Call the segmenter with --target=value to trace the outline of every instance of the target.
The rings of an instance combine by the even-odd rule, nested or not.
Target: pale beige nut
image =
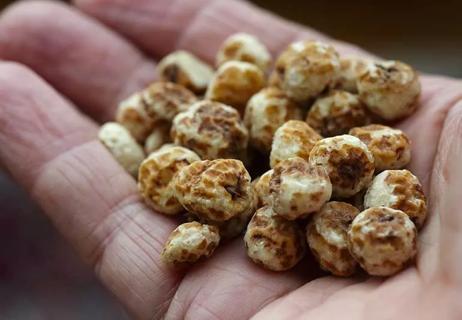
[[[207,99],[220,102],[233,107],[243,114],[248,100],[265,86],[265,77],[263,72],[256,66],[250,63],[238,61],[228,61],[219,67],[214,76],[207,90],[205,97]]]
[[[211,256],[219,244],[220,240],[219,232],[217,227],[198,223],[199,222],[190,222],[179,225],[175,230],[173,230],[164,246],[161,256],[163,262],[173,267],[181,267],[189,265]]]
[[[185,112],[178,114],[173,121],[171,135],[174,143],[184,146],[194,151],[204,159],[233,158],[243,159],[248,143],[248,132],[237,111],[233,108],[220,103],[205,100],[194,104]]]
[[[358,93],[357,82],[360,76],[367,70],[368,66],[372,63],[370,60],[355,56],[349,56],[345,57],[340,57],[340,68],[335,79],[333,87],[340,90],[344,90],[353,93]]]
[[[162,122],[156,124],[153,129],[150,135],[146,139],[144,145],[144,149],[146,154],[148,155],[153,152],[157,150],[165,144],[171,142],[170,133],[170,124]]]
[[[262,42],[252,35],[244,33],[236,33],[227,38],[222,45],[217,53],[216,62],[217,67],[228,61],[242,61],[254,64],[260,68],[264,72],[268,69],[271,63],[271,56],[268,50]]]
[[[368,124],[370,121],[366,108],[359,99],[358,96],[345,91],[333,90],[326,95],[317,99],[310,109],[307,115],[306,122],[323,136],[327,137],[339,135],[348,133],[351,128]]]
[[[427,209],[426,198],[422,186],[417,177],[407,170],[386,170],[376,176],[367,190],[364,200],[364,204],[365,208],[380,206],[388,207],[402,211],[406,213],[417,227],[421,228],[425,221],[427,214]]]
[[[157,72],[161,80],[176,83],[183,86],[197,94],[201,94],[205,92],[213,76],[214,72],[213,68],[203,61],[189,52],[181,50],[171,53],[163,58],[159,63],[157,67]]]
[[[253,182],[253,187],[255,192],[257,196],[257,207],[259,208],[267,205],[271,205],[270,182],[272,177],[273,171],[274,170],[269,170],[262,175]]]
[[[169,82],[155,82],[142,91],[146,112],[155,122],[162,121],[171,122],[175,116],[179,113],[187,110],[191,104],[197,101],[196,96],[190,91],[184,87],[175,83]]]
[[[108,122],[101,127],[98,134],[99,139],[111,153],[119,164],[128,172],[132,175],[136,177],[138,172],[138,169],[145,156],[142,148],[130,134],[128,130],[119,124],[114,122]]]
[[[266,206],[257,210],[250,222],[247,228],[244,238],[247,254],[255,263],[267,269],[275,271],[283,271],[293,268],[304,256],[306,249],[305,240],[298,224],[294,221],[290,221],[275,215],[270,206]]]
[[[356,137],[348,135],[339,136],[328,138],[318,141],[311,151],[309,159],[311,164],[325,167],[329,175],[333,188],[333,195],[336,197],[346,198],[352,196],[368,186],[372,179],[374,171],[374,159],[372,154],[364,143]]]
[[[310,166],[306,160],[296,157],[282,161],[274,167],[274,171],[271,177],[270,186],[271,201],[275,214],[289,220],[294,220],[299,218],[303,218],[318,210],[330,199],[332,191],[332,186],[327,173],[323,167],[317,166]]]
[[[406,214],[401,211],[385,207],[372,207],[358,214],[351,224],[348,234],[348,241],[350,253],[358,262],[365,271],[371,275],[378,276],[390,276],[402,270],[406,265],[410,263],[415,256],[417,251],[417,231],[415,226]]]
[[[300,157],[308,161],[310,152],[316,142],[322,139],[320,135],[304,121],[290,120],[276,130],[273,140],[270,156],[270,165],[272,169],[281,161],[294,157]]]
[[[340,66],[339,55],[333,47],[325,43],[317,41],[302,41],[294,43],[281,55],[276,63],[275,69],[277,76],[272,77],[271,82],[277,85],[278,83],[288,96],[298,102],[305,102],[323,92],[326,88],[331,86],[339,70]]]
[[[349,252],[348,245],[348,238],[347,233],[351,223],[359,212],[359,210],[350,204],[343,202],[332,201],[325,204],[320,211],[315,214],[307,228],[307,233],[306,235],[308,244],[313,254],[319,263],[322,269],[331,273],[337,276],[350,276],[355,272],[357,265],[356,261]]]
[[[384,62],[378,62],[369,65],[365,73],[361,75],[358,81],[358,88],[360,99],[366,104],[370,111],[387,120],[396,120],[410,115],[417,109],[417,102],[421,89],[419,78],[417,73],[413,68],[408,65],[398,61],[386,61]]]
[[[349,134],[357,137],[366,144],[374,156],[376,170],[380,171],[390,169],[400,169],[406,166],[411,161],[411,148],[410,141],[406,134],[401,130],[382,125],[373,124],[371,125],[351,129]]]
[[[116,121],[125,127],[130,133],[139,143],[143,143],[152,131],[155,126],[155,122],[149,115],[146,110],[146,104],[142,92],[136,92],[128,98],[120,103],[116,112]]]
[[[192,151],[182,147],[169,144],[152,153],[144,160],[139,169],[138,182],[138,187],[141,194],[147,204],[158,212],[170,215],[174,215],[182,212],[183,208],[176,198],[175,193],[173,179],[180,169],[190,164],[200,160],[199,156]]]
[[[194,214],[201,219],[219,222],[228,220],[250,210],[254,205],[254,196],[251,184],[251,179],[249,174],[241,161],[233,159],[219,159],[215,160],[207,160],[196,162],[182,169],[175,177],[175,193],[178,200],[186,210]]]
[[[289,120],[295,119],[298,120],[302,119],[302,110],[283,93],[283,91],[275,87],[268,87],[255,94],[249,101],[245,110],[244,122],[249,131],[250,144],[254,147],[262,152],[266,153],[270,152],[273,138],[275,131],[282,125]]]

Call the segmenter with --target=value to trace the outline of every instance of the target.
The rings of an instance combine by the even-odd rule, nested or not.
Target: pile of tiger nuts
[[[396,61],[374,61],[357,57],[341,57],[331,45],[316,41],[301,41],[290,44],[273,63],[265,45],[252,35],[241,33],[231,36],[221,45],[213,67],[187,51],[178,51],[165,56],[158,65],[158,81],[122,101],[117,109],[116,122],[104,124],[98,137],[120,164],[137,179],[139,190],[146,204],[157,213],[177,217],[180,224],[167,239],[162,255],[164,262],[173,267],[187,266],[211,256],[220,243],[243,235],[247,255],[255,263],[269,270],[280,271],[291,269],[310,251],[322,269],[336,276],[350,276],[361,269],[371,275],[388,276],[397,273],[414,260],[417,250],[417,232],[425,222],[427,208],[425,196],[418,178],[405,168],[411,160],[410,140],[403,131],[386,125],[410,115],[417,109],[420,90],[419,74],[407,64]]]

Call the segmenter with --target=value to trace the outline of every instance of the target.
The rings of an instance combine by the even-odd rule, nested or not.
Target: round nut
[[[262,152],[267,153],[271,150],[271,145],[275,131],[282,125],[289,120],[295,119],[302,120],[302,110],[294,103],[279,89],[275,87],[270,87],[261,90],[250,99],[245,110],[244,122],[249,131],[250,144]]]
[[[214,252],[220,241],[220,235],[217,227],[208,225],[201,224],[197,222],[189,222],[180,225],[171,233],[165,245],[161,255],[163,261],[170,266],[175,267],[180,267],[195,263],[200,259],[208,258]]]
[[[349,57],[340,57],[340,68],[338,73],[334,82],[334,88],[347,91],[353,93],[358,93],[357,83],[358,79],[367,69],[371,61],[358,57],[351,56]]]
[[[136,177],[138,172],[138,169],[145,156],[142,148],[130,134],[126,128],[117,123],[112,122],[108,122],[101,127],[98,134],[98,138],[106,147],[121,166],[132,175]]]
[[[372,207],[358,214],[351,224],[348,234],[348,242],[350,253],[359,263],[364,270],[371,275],[378,276],[389,276],[398,272],[415,257],[417,250],[417,231],[415,226],[405,213],[399,210],[383,207]]]
[[[370,111],[387,120],[396,120],[412,114],[417,109],[417,100],[421,91],[421,87],[417,73],[413,68],[408,65],[398,61],[387,61],[383,62],[378,62],[374,64],[370,64],[365,73],[360,76],[358,82],[358,88],[360,99],[366,104]]]
[[[195,93],[200,94],[204,93],[212,78],[214,71],[210,66],[189,52],[180,50],[171,53],[163,58],[159,63],[157,67],[157,70],[160,80],[176,83],[185,87]]]
[[[417,177],[407,170],[386,170],[375,177],[368,189],[364,199],[364,204],[365,208],[381,206],[389,207],[395,209],[400,210],[407,214],[409,217],[418,228],[422,227],[426,219],[427,211],[426,198],[424,194],[423,189]]]
[[[295,120],[290,120],[276,130],[273,140],[270,156],[270,165],[272,169],[281,161],[294,157],[300,157],[308,161],[310,152],[313,147],[322,137],[312,128],[306,122]]]
[[[304,256],[306,247],[302,232],[295,221],[290,221],[275,215],[270,206],[266,206],[258,209],[252,218],[247,228],[244,238],[247,254],[255,263],[262,266],[267,269],[275,271],[282,271],[290,269],[296,265]]]
[[[175,182],[175,192],[178,200],[186,210],[194,214],[201,219],[216,221],[226,221],[243,213],[248,211],[254,204],[254,197],[249,174],[241,161],[232,159],[220,159],[216,160],[206,160],[194,163],[184,168],[176,175]]]
[[[323,97],[318,98],[310,109],[307,116],[306,121],[311,127],[319,132],[323,136],[329,137],[348,133],[351,128],[368,124],[370,120],[365,107],[360,101],[358,96],[345,91],[333,90]]]
[[[317,96],[333,83],[340,67],[339,56],[335,49],[330,45],[317,41],[302,41],[293,44],[281,55],[276,64],[276,69],[281,87],[288,96],[298,102],[305,102],[312,98]],[[276,83],[279,81],[271,79]]]
[[[310,166],[303,158],[295,157],[280,162],[274,169],[270,183],[270,190],[273,209],[276,214],[288,220],[293,220],[306,217],[309,214],[319,210],[331,197],[332,187],[327,173],[324,168],[317,166]]]
[[[354,128],[350,130],[349,134],[355,136],[365,143],[374,156],[376,170],[380,171],[388,169],[400,169],[406,166],[411,161],[411,150],[410,141],[406,134],[400,130],[382,125],[370,125],[362,127]]]
[[[185,112],[178,114],[173,121],[171,134],[172,138],[176,144],[182,145],[194,151],[204,159],[231,158],[243,158],[248,144],[248,132],[240,117],[239,113],[233,108],[217,102],[207,101],[201,101],[194,104]]]
[[[165,144],[170,142],[170,125],[167,123],[158,123],[153,129],[150,135],[146,138],[144,146],[145,153],[149,155],[151,153],[157,150]]]
[[[138,182],[138,187],[142,196],[147,204],[154,209],[159,212],[170,215],[174,215],[184,211],[181,205],[177,200],[174,192],[173,179],[180,169],[192,163],[200,160],[199,156],[192,151],[182,147],[169,144],[164,146],[158,150],[152,153],[144,160],[139,169]]]
[[[325,167],[329,175],[332,184],[334,196],[344,198],[352,196],[364,188],[368,186],[372,179],[374,171],[374,159],[372,154],[368,149],[366,145],[357,138],[350,135],[339,136],[328,138],[318,141],[311,151],[309,159],[311,164]]]
[[[322,269],[331,273],[337,276],[350,276],[355,272],[357,264],[355,259],[350,255],[348,247],[348,237],[347,233],[351,223],[359,212],[359,210],[350,204],[343,202],[332,201],[325,204],[320,211],[316,213],[308,226],[306,235],[308,244],[313,254],[319,263]]]
[[[264,73],[256,66],[247,62],[235,61],[228,61],[219,67],[212,80],[207,90],[205,97],[207,99],[220,102],[233,107],[238,110],[240,114],[244,114],[245,107],[249,99],[256,93],[264,87],[265,83]]]
[[[257,208],[259,208],[267,205],[271,205],[270,182],[272,177],[273,171],[274,170],[269,170],[262,175],[253,182],[253,187],[258,199],[257,206]]]
[[[229,61],[241,61],[251,63],[255,65],[265,72],[269,68],[271,61],[271,55],[265,46],[255,36],[244,33],[236,33],[226,39],[217,53],[216,62],[217,67]]]
[[[171,122],[175,116],[179,113],[187,110],[191,104],[198,100],[196,97],[191,91],[180,85],[170,82],[155,82],[145,89],[142,92],[145,105],[145,109],[148,115],[155,121],[164,121]]]

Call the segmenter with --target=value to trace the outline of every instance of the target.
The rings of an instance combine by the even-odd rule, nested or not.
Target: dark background
[[[23,192],[6,177],[0,173],[0,320],[39,320],[128,319],[122,309],[104,289],[97,283],[88,269],[82,265],[71,249],[56,233],[49,223],[27,199]],[[343,0],[331,1],[309,1],[253,0],[258,4],[284,16],[324,32],[333,37],[355,43],[381,56],[405,61],[424,71],[462,77],[462,25],[461,21],[462,1],[393,1],[347,1]],[[0,5],[4,5],[9,1],[0,1]]]

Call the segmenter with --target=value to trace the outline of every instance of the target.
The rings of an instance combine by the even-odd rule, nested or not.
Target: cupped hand
[[[429,200],[429,218],[419,240],[420,249],[416,265],[388,279],[362,277],[346,279],[320,275],[308,257],[294,270],[283,273],[268,272],[256,266],[246,258],[241,238],[220,248],[212,258],[184,273],[173,272],[162,264],[159,257],[164,242],[175,225],[173,221],[148,209],[139,198],[135,181],[123,171],[96,138],[99,122],[112,119],[118,101],[155,79],[155,60],[176,48],[184,48],[211,62],[222,40],[231,33],[245,31],[259,36],[275,54],[291,42],[300,39],[319,39],[332,42],[341,53],[368,55],[356,47],[332,40],[319,33],[282,20],[242,2],[223,0],[77,0],[74,7],[53,2],[39,1],[21,2],[5,10],[0,19],[0,75],[0,164],[39,204],[58,229],[75,247],[105,285],[137,319],[247,319],[253,316],[258,319],[458,319],[462,313],[462,275],[459,266],[462,262],[462,165],[462,82],[453,79],[422,75],[423,89],[417,113],[398,125],[413,139],[413,157],[411,168],[421,180]]]

